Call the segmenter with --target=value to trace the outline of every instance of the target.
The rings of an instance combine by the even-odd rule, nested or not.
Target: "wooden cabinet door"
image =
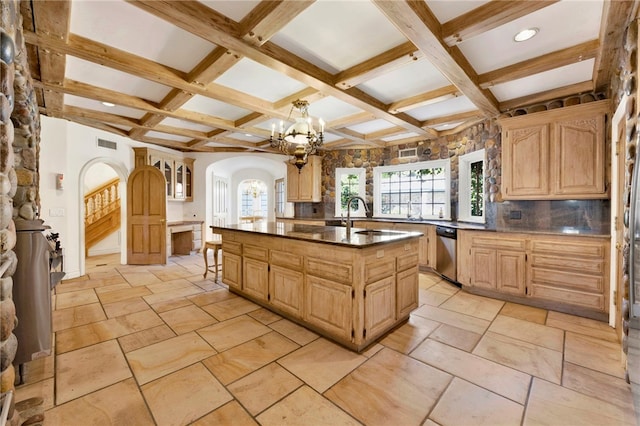
[[[249,295],[261,300],[268,301],[268,282],[269,276],[268,267],[269,267],[268,263],[257,260],[244,257],[243,260],[243,290]]]
[[[287,162],[287,202],[321,202],[321,165],[322,159],[318,156],[310,156],[306,165],[300,170]]]
[[[525,296],[525,253],[512,252],[508,251],[498,250],[496,254],[497,268],[497,280],[496,284],[499,291],[516,295]]]
[[[417,268],[412,268],[405,271],[397,273],[396,278],[396,319],[400,319],[409,315],[411,311],[418,307],[418,272]]]
[[[503,198],[508,199],[528,199],[548,196],[550,191],[549,179],[550,148],[549,144],[550,124],[541,124],[528,127],[508,129],[505,133],[506,137],[503,142]]]
[[[376,335],[384,331],[394,323],[396,318],[396,299],[394,281],[394,277],[390,276],[374,283],[370,284],[365,287],[365,332],[367,337]]]
[[[299,201],[299,173],[298,169],[294,166],[287,163],[287,180],[286,184],[287,188],[287,202],[294,202]]]
[[[487,248],[471,247],[471,260],[472,264],[471,271],[471,286],[480,287],[495,290],[497,281],[496,260],[497,251],[495,249]]]
[[[554,176],[553,180],[555,194],[567,196],[586,197],[593,198],[593,195],[599,195],[606,196],[605,185],[605,169],[604,116],[601,114],[582,119],[559,121],[555,127],[555,142],[552,148],[552,156],[555,160]]]
[[[302,272],[292,270],[274,265],[271,265],[269,275],[269,301],[277,308],[291,314],[298,318],[302,318],[303,310],[304,277]]]
[[[241,289],[242,287],[242,260],[241,256],[231,253],[223,251],[222,272],[222,278],[223,282],[229,286],[234,288]]]
[[[306,275],[306,284],[304,319],[311,324],[327,331],[343,339],[352,340],[352,287],[318,277]]]

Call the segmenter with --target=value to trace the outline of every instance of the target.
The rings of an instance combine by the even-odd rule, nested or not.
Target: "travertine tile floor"
[[[25,383],[17,388],[17,401],[36,395],[45,396],[45,425],[195,425],[329,425],[352,424],[379,425],[514,425],[526,424],[581,425],[631,425],[636,423],[631,394],[624,378],[620,349],[614,331],[602,322],[471,295],[429,273],[420,275],[420,307],[411,314],[410,320],[362,354],[353,353],[249,301],[229,293],[224,285],[203,277],[202,256],[173,257],[166,266],[125,266],[116,255],[88,258],[86,276],[58,284],[54,304],[55,355],[25,364]]]

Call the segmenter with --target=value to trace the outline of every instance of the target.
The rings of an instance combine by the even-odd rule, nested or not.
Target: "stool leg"
[[[217,282],[218,272],[218,247],[215,247],[214,250],[214,254],[215,272],[215,279]]]
[[[208,247],[205,246],[203,249],[203,253],[204,257],[205,267],[204,278],[206,279],[208,271],[209,271],[208,266],[208,259],[207,257]]]

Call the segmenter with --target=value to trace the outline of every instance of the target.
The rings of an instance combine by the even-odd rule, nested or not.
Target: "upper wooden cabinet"
[[[166,195],[168,200],[193,201],[193,183],[194,159],[174,157],[167,153],[157,151],[147,148],[133,148],[134,152],[134,162],[136,167],[143,165],[151,165],[159,169],[165,177],[166,183]]]
[[[321,180],[322,158],[318,156],[309,156],[307,164],[300,170],[292,164],[287,163],[287,202],[321,202]]]
[[[514,117],[500,120],[502,127],[503,160],[502,181],[503,198],[508,200],[513,199],[539,200],[544,199],[585,199],[608,198],[606,183],[605,150],[605,116],[609,109],[609,100],[603,100],[554,110]]]

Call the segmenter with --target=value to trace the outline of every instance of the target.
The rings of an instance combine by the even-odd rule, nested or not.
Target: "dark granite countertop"
[[[475,230],[493,232],[513,233],[536,234],[574,236],[599,237],[610,237],[608,230],[594,229],[574,227],[555,227],[546,229],[520,228],[506,228],[498,229],[488,228],[486,225],[467,222],[463,222],[427,219],[422,220],[418,219],[358,217],[352,219],[354,226],[358,226],[358,221],[370,221],[379,222],[434,225],[437,226],[444,226],[461,230]],[[336,218],[317,218],[286,218],[292,220],[318,221],[320,223],[326,222],[331,223],[339,223],[340,219]]]
[[[251,224],[238,224],[221,227],[212,226],[214,233],[219,233],[219,230],[227,229],[240,231],[307,241],[358,248],[362,248],[421,237],[423,234],[419,232],[385,231],[367,230],[363,228],[352,227],[350,239],[346,237],[346,227],[311,225],[303,225],[284,222],[259,222]]]

